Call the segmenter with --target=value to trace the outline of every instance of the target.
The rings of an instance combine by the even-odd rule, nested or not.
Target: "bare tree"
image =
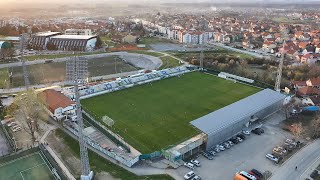
[[[42,106],[40,102],[37,97],[36,93],[32,90],[30,90],[25,93],[19,96],[18,96],[16,100],[19,107],[19,109],[22,113],[24,117],[25,118],[21,118],[26,122],[21,122],[27,126],[23,126],[23,127],[28,134],[30,134],[33,142],[36,140],[35,136],[35,132],[39,130],[39,128],[38,121],[40,117],[40,113],[42,110]]]
[[[297,123],[295,123],[291,125],[291,131],[295,136],[300,137],[304,130],[301,122]]]
[[[310,129],[312,134],[312,137],[317,137],[315,138],[319,137],[320,133],[320,116],[318,115],[317,114],[316,118],[315,118],[311,121],[311,125]]]
[[[290,115],[290,111],[292,107],[293,107],[296,102],[296,99],[294,97],[290,97],[292,98],[285,104],[284,104],[282,108],[285,114],[286,118],[287,120]]]

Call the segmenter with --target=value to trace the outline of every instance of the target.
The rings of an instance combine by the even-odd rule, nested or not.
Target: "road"
[[[248,54],[255,57],[259,58],[263,58],[264,56],[260,54],[252,52],[251,52],[244,50],[239,49],[224,45],[220,43],[210,43],[213,45],[223,48],[233,51],[235,51],[241,53]]]
[[[294,155],[273,173],[273,176],[269,179],[272,180],[280,180],[284,179],[297,180],[304,180],[305,178],[306,171],[307,171],[311,168],[308,168],[312,166],[317,162],[319,162],[320,157],[320,153],[319,149],[320,145],[320,140],[317,140],[312,143],[308,145]],[[296,165],[298,167],[296,171],[295,169]]]
[[[143,57],[147,59],[150,59],[154,64],[156,61],[157,66],[160,67],[162,62],[159,58],[156,57],[143,54],[137,54],[125,52],[112,52],[110,53],[96,54],[86,55],[80,56],[83,57],[87,57],[88,59],[89,60],[98,57],[104,57],[117,55],[123,57],[133,56],[134,57]],[[17,67],[22,66],[22,62],[16,62],[14,63],[0,64],[0,68]],[[45,61],[49,59],[41,59],[40,59],[38,60],[30,61],[26,61],[26,65],[43,64],[47,62]],[[53,62],[64,62],[70,59],[70,57],[64,57],[62,58],[50,59]],[[149,68],[144,68],[147,69],[151,69]]]

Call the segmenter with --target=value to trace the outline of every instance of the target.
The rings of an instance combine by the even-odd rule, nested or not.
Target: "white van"
[[[258,179],[254,176],[244,171],[241,171],[239,174],[245,177],[250,180],[256,180]]]

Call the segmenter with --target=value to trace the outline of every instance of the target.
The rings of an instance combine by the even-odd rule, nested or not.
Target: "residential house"
[[[314,87],[306,86],[307,87],[303,87],[297,90],[296,94],[299,96],[305,97],[306,96],[316,96],[320,95],[320,89]]]
[[[266,41],[267,42],[264,42],[262,46],[262,50],[266,52],[271,52],[271,50],[277,47],[275,43]]]
[[[312,87],[316,87],[316,88],[320,89],[320,77],[316,78],[313,78],[306,81],[306,85]]]
[[[60,92],[57,91],[53,89],[49,89],[42,91],[38,96],[40,97],[46,106],[50,114],[53,118],[61,120],[62,119],[67,115],[75,115],[76,107],[75,102],[72,101],[66,96]]]
[[[320,43],[316,46],[315,53],[320,53]]]

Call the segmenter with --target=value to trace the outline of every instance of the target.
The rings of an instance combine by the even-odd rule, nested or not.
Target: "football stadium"
[[[129,88],[92,97],[84,99],[81,102],[84,110],[114,132],[120,135],[127,142],[142,153],[146,154],[170,148],[184,142],[193,137],[197,136],[203,132],[198,126],[191,123],[192,121],[202,117],[254,94],[260,93],[262,89],[222,78],[201,72],[193,72],[170,77],[157,81],[150,82]],[[113,127],[108,127],[102,119],[106,115],[114,121]],[[232,114],[232,111],[228,113]]]

